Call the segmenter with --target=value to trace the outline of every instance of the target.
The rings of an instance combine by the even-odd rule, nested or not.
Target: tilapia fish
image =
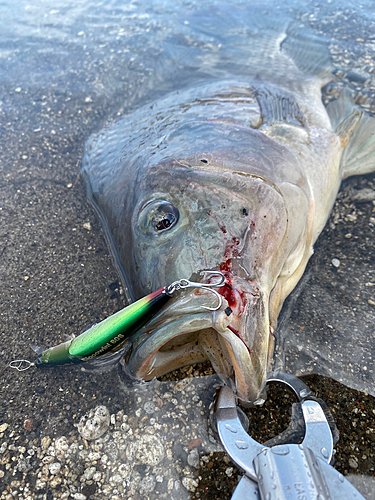
[[[327,221],[342,179],[348,176],[374,170],[374,120],[359,109],[344,95],[326,107],[322,103],[321,89],[331,78],[328,53],[323,42],[284,30],[275,34],[269,26],[266,33],[255,30],[241,33],[241,53],[239,57],[240,77],[223,70],[219,54],[211,64],[210,76],[142,106],[92,137],[87,145],[83,168],[90,195],[106,227],[112,248],[132,299],[139,298],[180,278],[198,279],[202,270],[220,270],[226,277],[225,287],[218,289],[223,298],[221,309],[212,313],[201,306],[213,306],[214,296],[206,291],[182,292],[135,336],[128,366],[134,377],[149,380],[185,365],[208,360],[225,381],[234,381],[238,397],[245,402],[255,402],[261,393],[272,359],[277,319],[284,301],[300,279],[313,252],[313,245]],[[228,37],[227,48],[221,48],[225,61],[235,38]],[[202,57],[202,66],[209,60]]]

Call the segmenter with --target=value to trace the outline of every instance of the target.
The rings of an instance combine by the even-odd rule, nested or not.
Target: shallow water
[[[209,64],[198,65],[196,55],[202,50],[214,58],[218,49],[211,35],[203,32],[192,42],[190,26],[199,2],[59,2],[3,2],[0,7],[0,167],[1,235],[0,244],[1,306],[0,310],[2,399],[0,423],[8,423],[1,436],[0,475],[1,492],[17,492],[12,498],[67,498],[80,493],[91,498],[185,498],[203,497],[205,488],[211,492],[228,483],[228,496],[237,474],[210,468],[205,476],[205,465],[213,461],[209,453],[221,448],[207,430],[207,418],[217,379],[210,377],[182,383],[172,382],[137,388],[122,387],[117,371],[101,375],[68,368],[19,373],[8,370],[7,363],[14,358],[33,358],[29,344],[51,346],[125,306],[121,285],[113,267],[98,222],[88,204],[78,172],[85,142],[91,133],[144,102],[201,79],[211,78]],[[279,338],[293,338],[285,363],[288,370],[300,370],[301,344],[305,366],[342,379],[336,355],[330,360],[326,351],[317,355],[315,344],[337,339],[334,350],[344,350],[342,363],[354,362],[345,381],[374,394],[372,351],[375,295],[373,203],[353,201],[353,193],[365,187],[375,190],[374,176],[346,181],[333,216],[318,243],[301,291],[293,295]],[[373,77],[375,41],[373,2],[289,2],[279,5],[269,2],[269,9],[279,8],[328,39],[337,81],[326,88],[326,99],[332,98],[342,86],[350,88],[367,111],[372,111],[375,92]],[[85,412],[101,403],[115,416],[109,432],[97,442],[83,442],[74,426]],[[371,441],[365,450],[359,445],[342,457],[342,471],[361,470],[372,476]],[[369,397],[359,410],[373,436],[373,400]],[[151,459],[149,450],[160,449],[159,459]],[[344,432],[348,408],[342,408]],[[96,480],[86,470],[95,466]],[[338,268],[332,265],[333,258],[341,260]],[[358,350],[358,339],[368,344]],[[67,447],[61,445],[61,435],[66,437]],[[349,461],[353,454],[358,466]]]

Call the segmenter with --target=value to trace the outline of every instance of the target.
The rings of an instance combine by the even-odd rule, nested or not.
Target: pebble
[[[84,439],[89,440],[97,439],[101,436],[108,430],[110,423],[110,414],[108,410],[105,406],[98,406],[82,417],[77,427],[80,434]]]
[[[349,213],[346,217],[347,220],[351,222],[353,222],[357,221],[357,215],[354,213],[350,214]]]
[[[27,418],[24,422],[23,425],[26,430],[30,432],[35,431],[37,427],[37,423],[35,419],[31,418]]]
[[[81,477],[81,482],[85,482],[92,479],[96,471],[96,467],[92,466],[93,467],[87,467],[89,468],[85,469],[84,473]]]
[[[65,436],[62,436],[55,441],[55,446],[56,454],[60,454],[65,455],[65,454],[69,447],[69,445]]]
[[[154,477],[150,475],[151,476],[146,476],[142,479],[141,483],[140,488],[143,493],[151,493],[154,489],[156,485],[156,481]]]
[[[77,492],[78,493],[74,493],[73,498],[76,500],[86,500],[87,497],[81,493]]]
[[[336,258],[333,258],[332,261],[331,260],[333,266],[337,268],[340,266],[340,260]]]
[[[190,442],[188,446],[189,451],[190,450],[200,445],[201,445],[202,441],[200,438],[196,438],[191,441]]]
[[[0,425],[0,433],[4,432],[8,427],[8,423],[4,423]]]
[[[41,446],[43,450],[47,450],[51,442],[51,438],[48,436],[46,436],[42,438],[41,442]]]
[[[362,203],[369,202],[375,200],[375,190],[373,190],[369,188],[364,188],[357,191],[356,192],[356,193],[351,196],[351,200],[354,201]]]
[[[199,468],[200,459],[199,457],[199,453],[196,447],[189,452],[187,460],[189,465],[197,469]]]
[[[154,466],[158,465],[161,462],[165,455],[164,447],[162,443],[155,435],[146,434],[141,436],[134,442],[129,445],[126,449],[126,454],[129,460],[133,460],[133,457],[140,461],[143,464]]]
[[[225,471],[226,475],[229,477],[231,477],[233,474],[233,467],[228,467]]]
[[[57,476],[56,476],[49,482],[49,486],[52,488],[56,488],[60,485],[62,481],[61,477]]]
[[[61,468],[61,464],[58,462],[52,462],[54,463],[50,463],[48,467],[50,473],[54,475],[58,474],[59,473]]]
[[[155,404],[151,401],[147,401],[144,405],[144,411],[149,414],[153,414],[155,411]]]
[[[365,71],[359,68],[355,68],[348,71],[347,76],[348,79],[354,82],[364,84],[367,80],[371,79],[371,75]]]
[[[191,492],[195,492],[196,488],[198,487],[198,483],[192,478],[188,477],[184,477],[182,480],[182,483],[185,488],[189,491]]]

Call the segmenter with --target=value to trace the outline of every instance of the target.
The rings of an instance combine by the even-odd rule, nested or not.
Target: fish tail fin
[[[296,67],[305,74],[317,77],[320,81],[322,86],[332,80],[332,70],[331,57],[328,49],[328,45],[325,39],[315,35],[305,27],[301,28],[292,23],[286,31],[286,38],[281,44],[281,52],[293,60]]]
[[[343,92],[337,100],[331,102],[327,107],[333,130],[335,130],[339,137],[344,150],[341,166],[343,179],[355,175],[363,175],[375,171],[375,118],[370,115],[354,104],[353,100],[348,92]]]
[[[227,67],[222,63],[228,61],[232,65],[235,58],[235,70],[237,75],[260,79],[268,82],[280,84],[291,90],[299,90],[303,93],[309,92],[312,86],[320,88],[332,79],[331,64],[327,41],[321,37],[317,37],[304,26],[298,25],[291,20],[289,14],[281,9],[276,13],[266,9],[264,5],[243,5],[237,8],[231,6],[207,7],[191,16],[191,21],[186,15],[181,21],[181,31],[188,30],[189,39],[194,38],[196,42],[205,43],[209,40],[212,45],[214,39],[220,48],[220,58],[210,57],[205,59],[205,68],[209,70],[211,75],[217,78],[226,74]],[[183,24],[188,22],[187,26]]]

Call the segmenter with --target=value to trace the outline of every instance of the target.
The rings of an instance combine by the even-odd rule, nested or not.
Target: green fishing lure
[[[77,337],[65,342],[47,349],[41,352],[34,363],[24,360],[11,361],[10,366],[21,371],[26,369],[33,365],[40,367],[60,365],[83,362],[105,354],[118,351],[133,334],[142,327],[166,304],[176,291],[187,288],[203,288],[215,294],[218,300],[218,304],[215,308],[201,306],[209,310],[216,310],[220,308],[222,303],[222,297],[212,288],[223,286],[225,279],[224,275],[217,271],[204,271],[209,278],[213,276],[220,276],[220,281],[212,283],[197,283],[184,279],[179,280],[144,297],[124,308],[101,322],[94,325]]]
[[[35,363],[37,367],[42,367],[46,365],[58,365],[70,363],[79,363],[121,348],[125,341],[134,333],[143,326],[164,306],[171,296],[167,293],[164,287],[144,297],[128,306],[102,321],[92,326],[77,337],[73,339],[50,348],[39,354]]]

